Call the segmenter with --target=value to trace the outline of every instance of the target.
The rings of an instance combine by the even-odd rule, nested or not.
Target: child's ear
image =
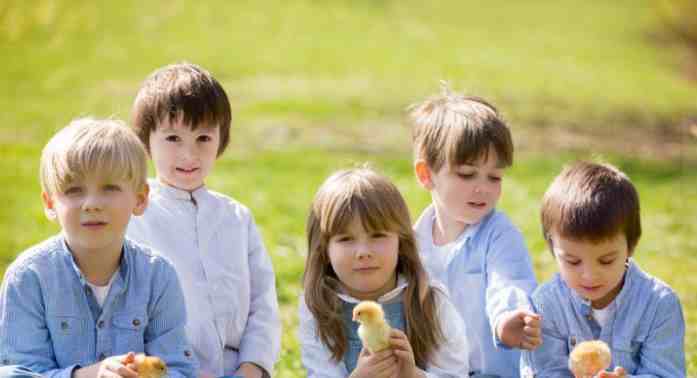
[[[54,207],[53,199],[51,197],[47,192],[42,192],[41,196],[46,217],[51,221],[56,221],[57,216]]]
[[[138,216],[142,215],[145,211],[147,207],[148,203],[149,195],[149,186],[146,182],[144,186],[140,191],[136,193],[136,198],[137,200],[135,208],[133,210],[133,215]]]
[[[414,167],[415,173],[417,178],[419,182],[423,187],[429,191],[433,189],[433,185],[431,177],[431,171],[424,159],[420,159],[415,162]]]

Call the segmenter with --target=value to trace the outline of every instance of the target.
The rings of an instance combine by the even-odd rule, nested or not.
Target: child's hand
[[[418,378],[423,377],[420,370],[416,366],[413,351],[407,336],[401,331],[396,329],[392,329],[390,335],[390,345],[392,349],[397,357],[399,367],[400,377],[413,378]]]
[[[597,374],[596,377],[599,378],[622,378],[626,377],[626,372],[624,368],[620,367],[616,367],[613,372],[608,372],[604,371]]]
[[[392,349],[385,349],[372,355],[367,349],[363,348],[359,355],[356,367],[350,376],[350,378],[397,378],[399,373],[397,360]]]
[[[96,376],[98,378],[138,378],[138,374],[135,368],[135,353],[129,352],[128,354],[124,355],[108,357],[100,363]]]
[[[256,365],[248,362],[243,362],[234,374],[234,375],[246,378],[263,378],[264,374],[263,370]]]
[[[496,330],[500,340],[506,345],[512,348],[516,348],[528,350],[533,350],[542,344],[541,329],[541,316],[528,310],[518,309],[504,314],[498,325]]]

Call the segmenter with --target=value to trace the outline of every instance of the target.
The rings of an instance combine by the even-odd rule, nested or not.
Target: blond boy
[[[422,214],[414,225],[420,248],[420,254],[431,277],[445,284],[449,289],[451,298],[467,326],[467,336],[470,347],[470,367],[472,376],[502,377],[518,377],[519,353],[516,349],[534,349],[541,343],[539,317],[531,311],[528,296],[536,285],[530,259],[522,235],[507,217],[495,208],[502,191],[502,182],[506,168],[513,163],[513,145],[509,129],[494,106],[480,98],[468,97],[452,92],[444,85],[443,93],[412,107],[409,114],[412,127],[416,175],[421,185],[431,193],[432,203]]]
[[[56,134],[43,149],[40,170],[43,202],[46,216],[61,225],[62,233],[20,254],[6,271],[0,292],[0,364],[19,367],[16,371],[27,370],[48,377],[136,377],[135,367],[122,364],[123,355],[133,351],[161,357],[169,367],[169,377],[190,377],[195,369],[195,362],[185,337],[186,314],[179,282],[171,263],[123,237],[131,215],[141,215],[148,204],[148,187],[146,183],[146,154],[138,138],[122,122],[111,120],[78,119]]]

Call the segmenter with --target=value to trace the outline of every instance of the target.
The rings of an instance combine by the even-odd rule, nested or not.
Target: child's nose
[[[364,258],[372,256],[372,252],[369,244],[368,243],[358,242],[360,243],[356,243],[356,251],[355,251],[357,258]]]
[[[82,206],[85,211],[92,211],[101,209],[103,206],[103,201],[100,195],[89,195],[87,196],[86,196]]]

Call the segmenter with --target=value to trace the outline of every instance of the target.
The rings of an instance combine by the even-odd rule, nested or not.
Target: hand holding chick
[[[137,371],[139,378],[163,378],[167,373],[167,367],[163,360],[158,357],[152,356],[147,356],[141,353],[138,354],[130,353],[123,358],[123,364]]]

